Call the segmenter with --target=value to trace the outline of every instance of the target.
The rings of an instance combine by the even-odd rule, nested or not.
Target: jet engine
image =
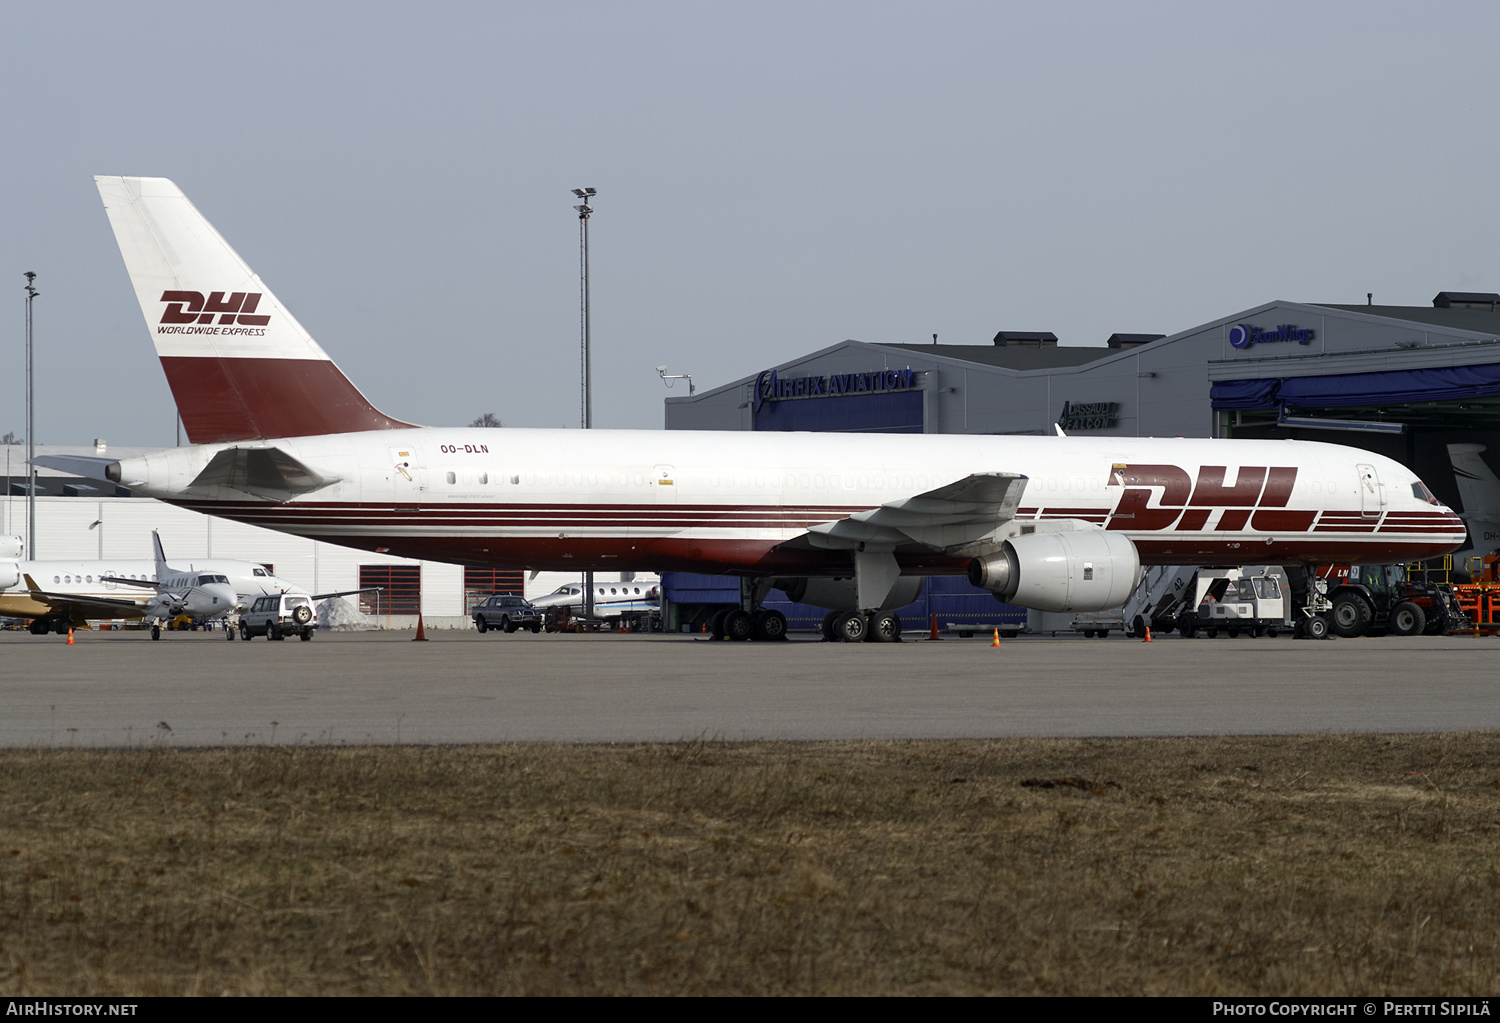
[[[858,610],[858,601],[855,578],[851,577],[806,577],[784,578],[775,580],[775,588],[781,589],[794,602],[832,610]],[[911,604],[918,598],[923,581],[922,577],[901,576],[882,604],[879,610],[890,610]]]
[[[0,539],[0,559],[18,559],[22,558],[23,540],[19,535],[2,535]]]
[[[0,592],[21,585],[21,573],[18,563],[0,563]]]
[[[967,578],[974,585],[990,590],[1000,599],[1025,607],[1048,611],[1095,611],[1120,606],[1136,588],[1140,573],[1140,558],[1134,544],[1122,534],[1096,530],[1027,534],[1006,541],[999,552],[971,560]]]

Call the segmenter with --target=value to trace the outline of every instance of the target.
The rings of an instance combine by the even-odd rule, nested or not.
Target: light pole
[[[582,425],[584,429],[592,429],[591,372],[591,311],[590,304],[588,228],[590,215],[593,211],[589,201],[597,194],[596,188],[574,188],[573,193],[581,202],[573,207],[578,214],[580,229],[580,281],[581,327]],[[585,593],[584,612],[585,620],[592,620],[594,607],[594,577],[591,569],[585,573]]]
[[[36,471],[34,463],[35,445],[35,435],[33,336],[33,301],[39,294],[33,284],[36,273],[28,271],[23,275],[27,278],[25,309],[26,385],[26,397],[28,484],[27,490],[28,526],[25,554],[28,559],[36,561],[36,514],[35,507]]]

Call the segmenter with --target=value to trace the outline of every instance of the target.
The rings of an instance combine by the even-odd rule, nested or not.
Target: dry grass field
[[[0,750],[0,994],[1316,994],[1496,994],[1500,986],[1500,736],[1484,734],[1084,741],[714,743],[618,747],[170,748],[170,736],[130,751]]]

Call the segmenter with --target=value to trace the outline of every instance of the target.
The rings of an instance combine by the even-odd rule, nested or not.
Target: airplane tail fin
[[[163,178],[96,176],[95,180],[190,441],[204,443],[402,428],[412,425],[390,418],[374,408],[172,181]]]
[[[1480,455],[1487,449],[1485,445],[1470,443],[1453,443],[1447,445],[1465,516],[1484,515],[1491,518],[1500,517],[1500,480]]]
[[[157,530],[152,530],[155,566],[155,577],[160,582],[164,582],[167,577],[168,569],[166,558],[162,544]]]

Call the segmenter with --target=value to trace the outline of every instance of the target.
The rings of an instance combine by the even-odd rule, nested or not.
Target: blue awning
[[[1219,381],[1211,385],[1212,408],[1222,410],[1279,408],[1354,407],[1422,401],[1439,401],[1500,395],[1500,364],[1479,365],[1322,376]]]

